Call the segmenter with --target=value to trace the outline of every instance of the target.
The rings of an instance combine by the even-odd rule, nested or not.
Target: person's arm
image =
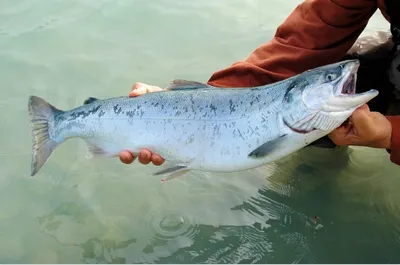
[[[391,144],[390,151],[389,149],[390,155],[390,160],[394,163],[398,165],[400,165],[400,116],[387,116],[390,122],[392,127]]]
[[[214,73],[209,80],[208,84],[219,87],[247,87],[263,85],[282,80],[312,68],[335,62],[341,59],[351,47],[366,26],[369,19],[377,9],[376,0],[304,0],[279,27],[273,39],[257,49],[243,62],[238,62],[227,68]],[[142,149],[139,155],[139,163],[146,164],[152,162],[156,165],[164,164],[164,159],[148,150]],[[137,96],[148,92],[162,90],[160,88],[139,83],[135,84],[130,96]],[[129,151],[121,151],[120,160],[124,163],[131,164],[135,158]]]
[[[370,18],[377,9],[377,0],[306,0],[300,4],[278,28],[272,40],[256,49],[246,60],[238,62],[227,68],[213,73],[207,84],[220,87],[252,87],[277,82],[310,69],[339,61],[351,47],[364,29]]]

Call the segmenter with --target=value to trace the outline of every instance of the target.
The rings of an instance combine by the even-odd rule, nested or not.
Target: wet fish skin
[[[346,120],[354,110],[377,95],[377,91],[373,90],[357,95],[340,93],[345,85],[354,90],[358,61],[352,60],[312,69],[301,74],[273,84],[251,88],[218,88],[195,82],[181,80],[175,81],[170,88],[164,91],[145,94],[135,98],[121,97],[99,100],[92,98],[88,99],[85,104],[72,110],[64,111],[58,109],[39,97],[31,96],[28,104],[32,127],[33,139],[31,175],[35,175],[41,168],[58,145],[71,138],[78,137],[86,141],[94,156],[116,157],[121,150],[129,150],[137,154],[141,148],[146,148],[161,155],[172,166],[155,174],[168,174],[171,179],[190,170],[225,172],[239,171],[257,167],[280,158],[298,150],[327,134]]]

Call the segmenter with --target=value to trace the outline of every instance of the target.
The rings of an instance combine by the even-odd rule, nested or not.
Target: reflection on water
[[[126,94],[134,82],[139,81],[162,86],[177,78],[205,81],[211,73],[247,56],[249,52],[270,38],[279,24],[300,1],[254,0],[188,1],[110,1],[104,0],[68,1],[0,0],[0,78],[1,82],[0,119],[0,184],[0,262],[5,263],[155,263],[293,263],[400,263],[400,229],[400,168],[390,163],[386,151],[361,148],[341,148],[330,150],[307,148],[271,164],[252,170],[227,174],[192,172],[182,178],[163,184],[151,174],[157,170],[154,166],[124,165],[117,160],[86,159],[87,148],[81,140],[70,140],[57,149],[38,175],[30,179],[31,138],[26,107],[28,95],[33,94],[43,97],[59,108],[66,109],[80,105],[89,95],[102,98]],[[366,33],[376,30],[386,30],[388,26],[379,14],[369,24]]]
[[[61,246],[77,248],[80,253],[78,262],[103,263],[137,263],[141,262],[174,263],[281,263],[348,262],[398,262],[400,258],[397,250],[400,246],[400,199],[394,183],[400,183],[397,175],[386,175],[392,166],[382,154],[382,158],[369,159],[376,150],[355,148],[340,148],[329,150],[308,148],[272,164],[247,172],[251,183],[263,179],[263,184],[254,186],[250,190],[242,187],[242,198],[233,195],[241,186],[234,184],[236,178],[247,177],[228,174],[206,178],[200,173],[188,179],[162,184],[156,181],[148,191],[165,195],[146,204],[144,199],[139,203],[121,202],[122,212],[133,211],[125,216],[104,213],[108,205],[98,208],[95,204],[85,205],[90,199],[80,197],[79,186],[70,188],[71,201],[61,203],[50,212],[38,218],[39,230]],[[170,194],[169,190],[176,185],[188,190],[179,194]],[[366,164],[376,168],[363,171]],[[115,188],[104,183],[111,191]],[[208,189],[203,189],[200,185],[206,185]],[[360,172],[370,175],[360,176]],[[101,184],[97,189],[102,190]]]
[[[138,241],[134,238],[126,240],[116,240],[108,237],[110,230],[106,235],[99,238],[97,233],[92,233],[90,232],[110,229],[110,224],[108,227],[99,224],[98,220],[89,209],[80,208],[80,205],[73,203],[64,203],[49,214],[38,218],[41,232],[53,238],[59,244],[65,246],[76,247],[82,249],[82,257],[81,262],[88,263],[125,263],[126,261],[123,256],[118,256],[118,250],[124,250],[130,245]],[[71,237],[70,231],[76,231],[76,225],[81,227],[78,238],[75,234],[72,240]],[[79,238],[80,236],[82,243],[76,243],[80,241]],[[112,227],[111,229],[116,229],[116,227]],[[117,232],[124,233],[121,230]]]

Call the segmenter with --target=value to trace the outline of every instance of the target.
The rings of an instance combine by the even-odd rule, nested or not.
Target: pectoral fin
[[[89,153],[89,157],[91,156],[95,158],[104,157],[112,157],[116,155],[111,154],[106,151],[100,146],[95,142],[87,140],[84,141],[86,142],[88,149]]]
[[[169,175],[165,178],[161,179],[162,182],[166,182],[168,181],[182,176],[189,171],[191,170],[186,167],[187,166],[174,166],[160,171],[153,174],[154,175],[162,175],[167,174]]]
[[[267,155],[277,149],[282,144],[287,140],[287,134],[285,134],[273,140],[267,142],[263,144],[251,152],[248,156],[251,157],[256,158],[263,157]]]

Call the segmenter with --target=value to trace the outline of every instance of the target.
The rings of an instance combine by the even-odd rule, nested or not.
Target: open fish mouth
[[[351,60],[353,61],[349,61],[341,66],[343,71],[345,72],[343,77],[341,81],[339,82],[338,87],[339,88],[336,93],[340,96],[347,95],[354,95],[356,92],[356,88],[357,74],[360,64],[358,60]]]
[[[343,62],[340,66],[344,72],[342,79],[338,83],[336,87],[336,91],[333,98],[328,99],[325,103],[324,110],[333,112],[353,109],[359,107],[378,95],[378,91],[374,89],[361,93],[356,93],[357,74],[360,64],[358,60],[350,60],[352,61]]]
[[[343,95],[352,95],[356,93],[356,83],[357,77],[356,73],[352,72],[345,82],[342,88],[341,93]]]

